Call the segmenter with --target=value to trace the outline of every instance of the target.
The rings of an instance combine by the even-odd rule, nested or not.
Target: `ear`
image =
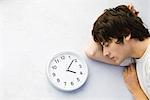
[[[124,43],[128,43],[131,39],[131,34],[127,35],[129,36],[124,37]]]
[[[124,38],[126,39],[124,40],[129,41],[131,38],[131,34],[130,34]]]

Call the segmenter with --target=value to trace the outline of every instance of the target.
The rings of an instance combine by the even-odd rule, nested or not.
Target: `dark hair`
[[[123,39],[129,35],[130,34],[132,39],[133,38],[134,38],[140,41],[142,41],[147,38],[150,37],[150,35],[147,28],[145,28],[144,24],[140,17],[137,16],[130,11],[127,6],[123,5],[121,5],[111,9],[106,9],[102,15],[98,18],[94,24],[92,32],[93,37],[95,42],[101,43],[110,42],[112,38],[118,39],[116,43],[123,43]]]

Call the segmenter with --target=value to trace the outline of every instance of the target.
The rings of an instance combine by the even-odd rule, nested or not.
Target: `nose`
[[[110,53],[107,48],[104,47],[103,50],[103,55],[109,57]]]

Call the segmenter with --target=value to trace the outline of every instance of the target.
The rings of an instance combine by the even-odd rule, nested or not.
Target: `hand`
[[[125,82],[128,88],[131,92],[134,92],[140,88],[137,76],[135,68],[135,65],[134,64],[130,64],[129,67],[128,65],[126,69],[125,67],[124,74],[123,72]]]
[[[139,12],[140,11],[135,10],[134,6],[131,4],[130,4],[127,6],[130,11],[135,15],[138,16]]]
[[[136,69],[135,68],[135,64],[131,64],[124,70],[123,74],[125,82],[130,92],[135,96],[136,100],[147,100],[147,98],[140,86],[137,76]]]

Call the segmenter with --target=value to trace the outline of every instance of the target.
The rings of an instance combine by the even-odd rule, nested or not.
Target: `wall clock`
[[[49,63],[49,65],[47,69],[47,75],[48,79],[52,85],[58,89],[65,91],[71,91],[75,90],[79,88],[86,82],[88,75],[88,69],[87,65],[85,61],[80,55],[73,52],[62,52],[60,53],[59,53],[53,56]]]

